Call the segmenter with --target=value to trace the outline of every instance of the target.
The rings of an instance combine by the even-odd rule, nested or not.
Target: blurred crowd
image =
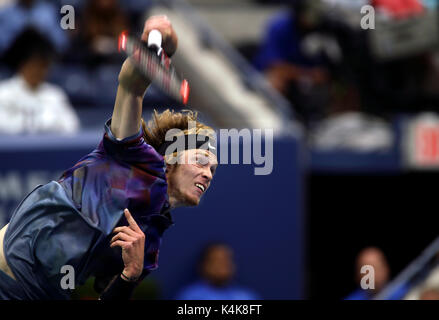
[[[236,269],[236,264],[234,260],[234,250],[228,245],[224,243],[218,242],[206,245],[199,256],[198,267],[199,279],[189,284],[180,290],[176,297],[179,300],[250,300],[261,299],[253,290],[246,288],[241,285],[237,284],[235,277]]]
[[[439,300],[439,254],[430,259],[424,264],[418,264],[419,271],[405,275],[393,282],[395,274],[393,274],[388,260],[383,250],[377,247],[371,246],[362,249],[357,255],[355,262],[355,273],[354,277],[357,288],[344,299],[349,300],[370,300],[374,299],[395,300]],[[366,266],[370,268],[368,271],[362,268]],[[393,283],[389,289],[385,287]],[[383,296],[382,294],[384,290],[387,290]]]
[[[290,101],[296,118],[308,129],[310,142],[315,148],[326,149],[343,148],[358,151],[384,150],[391,147],[394,142],[391,122],[394,116],[403,113],[436,112],[439,105],[439,57],[437,47],[439,37],[438,0],[301,0],[267,1],[258,0],[262,3],[282,3],[286,8],[269,19],[263,38],[251,61],[273,87]],[[5,0],[0,2],[0,134],[62,133],[69,134],[78,132],[81,126],[78,110],[82,108],[111,108],[116,94],[117,77],[123,58],[117,51],[117,37],[124,30],[136,33],[142,29],[144,16],[151,4],[149,0],[124,1],[110,0],[91,0],[75,1],[75,28],[64,30],[60,27],[61,15],[58,8],[69,2],[40,0]],[[219,243],[208,246],[201,255],[198,280],[184,288],[175,296],[179,299],[258,299],[257,293],[234,284],[235,267],[232,248]],[[359,287],[346,299],[372,299],[391,279],[390,267],[383,250],[370,246],[359,252],[356,263],[356,279]],[[395,292],[393,299],[439,299],[439,266],[436,259],[422,277]],[[361,7],[368,4],[376,8],[375,23],[386,31],[365,30],[360,27]],[[371,290],[360,289],[362,265],[372,265],[375,271],[375,288]],[[143,296],[157,297],[157,290],[147,288]]]
[[[76,133],[80,127],[80,119],[77,113],[78,109],[90,107],[95,108],[112,106],[116,92],[118,72],[123,59],[117,48],[117,38],[122,31],[139,32],[143,27],[143,16],[149,5],[149,0],[140,1],[94,0],[69,2],[38,0],[14,0],[0,2],[0,78],[0,132],[9,134],[28,133]],[[61,23],[62,18],[70,13],[71,17],[63,27]],[[60,12],[62,5],[71,5],[73,12],[67,10]]]
[[[259,3],[281,3],[284,9],[271,18],[250,62],[265,75],[270,84],[290,101],[296,118],[308,129],[310,141],[315,148],[330,149],[344,148],[360,151],[374,151],[389,148],[394,141],[390,122],[395,114],[437,110],[438,103],[439,57],[436,49],[439,35],[436,0],[254,0]],[[6,80],[0,84],[0,113],[15,121],[7,124],[0,123],[0,132],[12,133],[29,132],[76,132],[80,126],[75,111],[79,108],[111,107],[114,100],[117,83],[117,74],[123,58],[117,51],[117,37],[122,31],[139,32],[152,1],[84,0],[74,2],[75,16],[74,29],[63,30],[60,25],[62,15],[59,10],[65,1],[29,0],[10,0],[0,2],[0,80]],[[364,30],[360,27],[361,9],[367,3],[375,8],[375,27],[381,31],[371,29]],[[64,126],[51,124],[50,117],[62,119],[66,117]],[[30,38],[34,46],[23,46],[23,38]],[[403,33],[397,25],[405,21]],[[27,97],[22,99],[10,99],[16,95]]]
[[[393,142],[391,121],[395,115],[403,113],[415,113],[423,111],[435,111],[439,105],[439,81],[437,44],[439,39],[437,12],[437,1],[409,0],[294,0],[282,1],[289,8],[275,15],[268,23],[263,42],[253,60],[255,66],[264,73],[273,87],[289,99],[297,117],[309,129],[311,142],[316,148],[327,149],[343,148],[358,151],[374,151],[389,148]],[[360,22],[364,18],[369,22],[373,20],[375,29],[362,29]],[[364,17],[371,11],[361,11],[364,5],[371,5],[375,9],[374,16]]]

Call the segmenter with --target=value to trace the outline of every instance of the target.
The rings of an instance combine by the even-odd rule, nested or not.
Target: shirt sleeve
[[[153,166],[159,168],[163,166],[163,157],[157,153],[155,149],[144,141],[142,127],[140,127],[138,133],[120,140],[115,137],[111,130],[111,118],[105,123],[105,133],[103,141],[103,146],[105,153],[119,161],[126,163],[130,165],[142,163],[148,164],[149,167]]]
[[[105,133],[102,142],[99,146],[99,151],[106,157],[108,157],[117,162],[120,166],[140,169],[140,173],[148,175],[165,180],[165,165],[163,157],[151,146],[147,143],[145,141],[143,137],[143,128],[140,126],[138,133],[120,140],[115,137],[111,131],[111,119],[105,123]]]
[[[106,138],[115,144],[121,144],[119,145],[133,143],[141,139],[143,135],[142,129],[140,127],[137,133],[131,136],[127,137],[123,139],[117,139],[114,135],[111,130],[111,123],[112,119],[109,119],[105,124],[105,128]]]

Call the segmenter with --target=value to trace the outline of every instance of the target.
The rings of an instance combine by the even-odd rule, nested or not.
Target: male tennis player
[[[196,121],[196,113],[188,112],[176,113],[168,110],[160,114],[156,112],[147,125],[141,118],[143,97],[149,83],[134,66],[129,57],[122,66],[113,115],[106,124],[104,137],[97,148],[64,173],[60,179],[38,187],[25,198],[15,211],[9,223],[0,232],[0,299],[68,299],[71,293],[71,287],[63,285],[63,265],[73,267],[76,286],[83,283],[91,276],[96,277],[95,288],[101,294],[100,299],[128,299],[136,285],[152,270],[156,268],[162,234],[172,223],[170,209],[180,206],[195,206],[208,189],[217,165],[216,155],[209,149],[213,136],[211,128],[199,122],[188,130],[190,121]],[[163,36],[163,48],[170,57],[177,49],[177,36],[169,20],[164,16],[157,16],[147,19],[141,39],[146,40],[150,31],[157,28]],[[184,150],[168,153],[173,141],[166,141],[165,136],[170,129],[180,129],[185,142],[195,137],[196,144],[184,143]],[[171,159],[178,159],[177,163],[169,165]]]

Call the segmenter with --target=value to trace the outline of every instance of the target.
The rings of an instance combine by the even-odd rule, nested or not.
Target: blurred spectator
[[[345,112],[365,112],[381,117],[387,117],[394,113],[436,109],[439,105],[438,83],[439,73],[438,54],[433,54],[431,48],[437,40],[436,33],[428,29],[437,24],[437,15],[431,14],[425,15],[426,7],[418,0],[376,0],[369,2],[379,8],[378,12],[387,12],[390,18],[397,17],[403,19],[422,14],[418,19],[408,22],[403,32],[393,19],[382,21],[377,26],[382,27],[384,32],[365,31],[349,22],[349,13],[355,14],[345,1],[292,0],[289,10],[278,15],[270,22],[261,48],[255,59],[256,66],[265,73],[270,83],[290,100],[298,116],[307,126],[312,127],[322,119],[328,116],[339,121]],[[385,42],[389,48],[385,61],[375,49],[376,44]],[[372,126],[373,130],[382,125],[382,121],[369,121],[374,117],[364,116]],[[344,6],[344,10],[333,10],[329,9],[336,2]],[[432,44],[428,48],[425,43]]]
[[[287,11],[277,14],[269,23],[264,40],[254,61],[257,68],[263,71],[271,85],[288,98],[292,104],[298,118],[306,125],[311,127],[317,122],[329,115],[338,114],[349,111],[359,111],[362,106],[362,97],[359,88],[361,77],[358,75],[364,67],[364,61],[366,42],[366,38],[359,28],[352,28],[347,21],[334,10],[328,10],[322,2],[317,0],[292,0]]]
[[[8,49],[5,59],[15,71],[12,78],[0,82],[0,132],[11,134],[51,132],[72,133],[79,129],[79,119],[70,104],[66,95],[61,88],[45,82],[47,74],[54,57],[54,50],[49,40],[33,29],[26,29],[16,39],[12,46]]]
[[[337,41],[328,33],[328,29],[321,23],[323,22],[320,8],[317,1],[311,0],[293,0],[288,12],[283,12],[275,16],[270,22],[263,42],[255,60],[256,67],[264,72],[272,86],[287,97],[292,103],[299,116],[306,122],[315,117],[321,115],[325,106],[328,102],[329,96],[328,87],[330,76],[327,67],[329,61],[337,61],[341,59],[341,52]]]
[[[57,50],[61,52],[66,48],[68,40],[63,30],[60,25],[61,15],[58,8],[48,1],[38,0],[17,0],[8,5],[0,8],[0,54],[4,52],[12,43],[17,36],[27,27],[33,27],[48,37]]]
[[[199,263],[200,280],[182,289],[177,296],[177,300],[251,300],[258,299],[257,295],[248,289],[237,286],[232,283],[236,268],[233,259],[233,250],[225,244],[219,243],[208,245],[203,251]]]
[[[439,105],[438,83],[439,77],[439,70],[437,62],[438,53],[436,49],[438,44],[438,14],[436,9],[430,9],[433,3],[425,1],[425,4],[418,0],[375,0],[371,2],[376,8],[377,23],[376,27],[381,32],[364,32],[368,34],[367,46],[364,51],[368,53],[363,58],[363,67],[357,68],[357,73],[361,79],[361,88],[365,110],[378,114],[386,115],[394,113],[426,111],[436,110]]]
[[[75,52],[82,51],[87,64],[94,67],[97,64],[111,62],[119,63],[121,58],[118,52],[117,41],[120,33],[125,30],[129,30],[129,19],[120,6],[118,0],[89,0],[87,4],[82,11],[78,37],[75,44]]]
[[[390,278],[390,270],[387,259],[384,254],[379,248],[373,247],[368,247],[360,251],[360,252],[357,256],[355,264],[356,268],[355,276],[356,280],[359,287],[346,298],[346,300],[369,300],[381,290],[388,282]],[[374,269],[374,289],[364,289],[360,287],[361,279],[366,275],[361,273],[361,268],[366,265],[371,265]]]

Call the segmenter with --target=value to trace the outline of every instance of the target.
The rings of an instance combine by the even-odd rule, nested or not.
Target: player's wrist
[[[127,59],[124,63],[119,74],[118,80],[119,82],[119,87],[123,89],[127,93],[137,97],[143,97],[145,93],[151,82],[151,81],[144,76],[136,70],[132,63]]]
[[[131,96],[135,98],[139,98],[143,99],[144,96],[149,85],[144,85],[134,86],[132,85],[119,82],[119,90],[121,90],[124,92],[125,96]]]
[[[131,281],[129,280],[136,281],[137,281],[140,276],[141,276],[142,272],[141,268],[126,268],[122,271],[121,276],[124,280]]]
[[[141,275],[137,276],[132,276],[128,275],[124,272],[122,271],[121,275],[120,273],[120,278],[127,282],[137,282],[139,280],[140,276]]]

